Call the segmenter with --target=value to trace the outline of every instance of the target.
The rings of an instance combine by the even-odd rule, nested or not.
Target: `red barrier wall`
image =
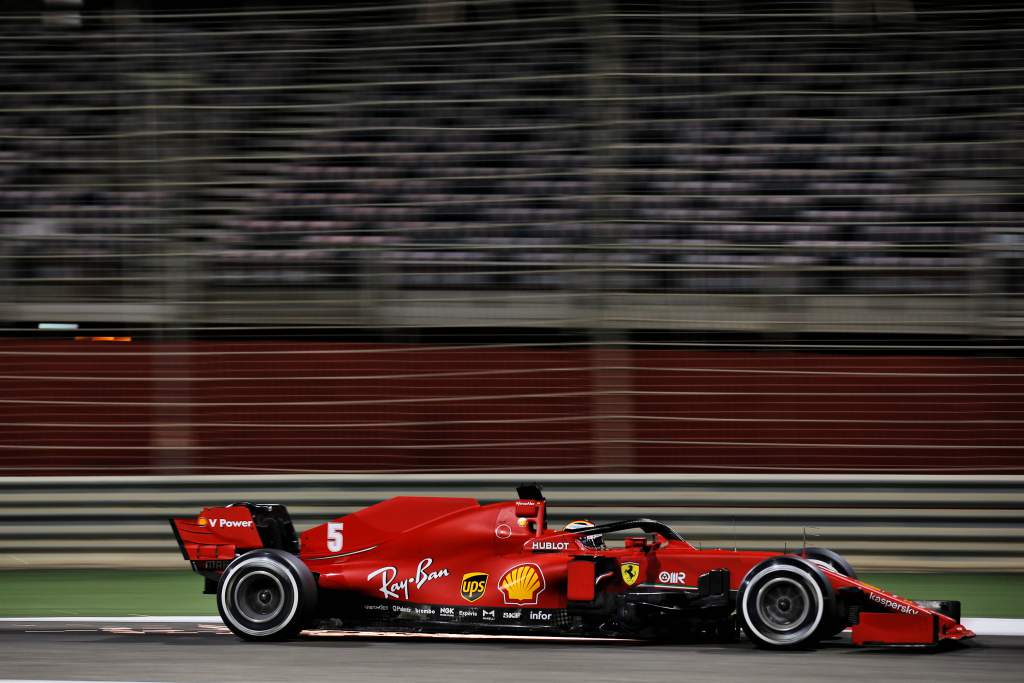
[[[805,471],[1024,472],[1024,364],[1021,360],[628,349],[609,358],[587,348],[453,347],[321,343],[197,342],[188,344],[39,342],[0,340],[0,466],[5,474],[352,470],[447,471]]]

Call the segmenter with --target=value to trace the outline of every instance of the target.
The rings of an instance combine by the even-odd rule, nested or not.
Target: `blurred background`
[[[699,543],[794,548],[806,527],[862,566],[885,569],[1020,570],[1024,556],[1024,346],[1024,164],[1024,7],[990,0],[666,1],[397,0],[368,2],[10,0],[0,4],[0,481],[0,567],[182,565],[163,519],[243,498],[288,503],[301,527],[400,492],[507,498],[523,472],[548,483],[553,515],[607,520],[640,513],[666,518]]]

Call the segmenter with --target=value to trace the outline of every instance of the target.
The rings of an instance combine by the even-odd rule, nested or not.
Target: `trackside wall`
[[[91,343],[0,340],[0,472],[11,475],[52,474],[320,471],[523,471],[1024,473],[1024,422],[1020,418],[1024,365],[1021,360],[928,356],[699,351],[676,348],[621,349],[610,355],[584,346],[444,346],[295,342]]]

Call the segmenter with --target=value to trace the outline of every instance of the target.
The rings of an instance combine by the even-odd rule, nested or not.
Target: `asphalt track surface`
[[[570,681],[640,683],[647,681],[743,681],[748,682],[833,681],[1024,681],[1024,637],[982,636],[967,644],[932,653],[913,649],[854,648],[842,640],[832,641],[808,651],[785,653],[758,651],[745,642],[730,644],[653,645],[624,641],[603,641],[362,635],[327,632],[307,634],[290,643],[256,644],[241,642],[219,625],[182,623],[35,623],[23,622],[0,623],[0,682],[18,680],[186,682],[205,683],[308,681],[415,681],[459,683]]]

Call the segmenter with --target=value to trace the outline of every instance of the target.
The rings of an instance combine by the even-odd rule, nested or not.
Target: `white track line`
[[[107,617],[103,616],[85,617],[81,616],[57,617],[12,617],[0,618],[0,622],[39,623],[53,622],[62,623],[80,623],[84,622],[104,624],[109,623],[210,623],[222,624],[220,616],[208,616],[145,616],[123,617]],[[5,683],[1,678],[0,683]]]
[[[508,633],[501,634],[469,633],[452,633],[367,631],[323,630],[303,631],[305,635],[317,637],[358,637],[373,638],[378,637],[420,639],[477,640],[568,642],[588,643],[593,642],[612,642],[626,644],[638,641],[626,638],[575,636],[532,635]]]
[[[134,624],[163,623],[222,624],[221,619],[217,616],[183,616],[91,617],[74,616],[76,617],[32,617],[16,618],[12,617],[0,618],[0,622],[11,622],[29,625],[39,623],[93,623],[97,624],[120,623]],[[980,636],[1024,636],[1024,619],[982,618],[963,618],[962,623]],[[4,679],[0,679],[0,683],[12,683]]]
[[[1024,619],[986,618],[964,618],[961,623],[973,631],[978,635],[1001,636],[1024,636]]]
[[[0,679],[0,683],[152,683],[150,682],[114,681],[91,681],[69,680],[37,679]]]

